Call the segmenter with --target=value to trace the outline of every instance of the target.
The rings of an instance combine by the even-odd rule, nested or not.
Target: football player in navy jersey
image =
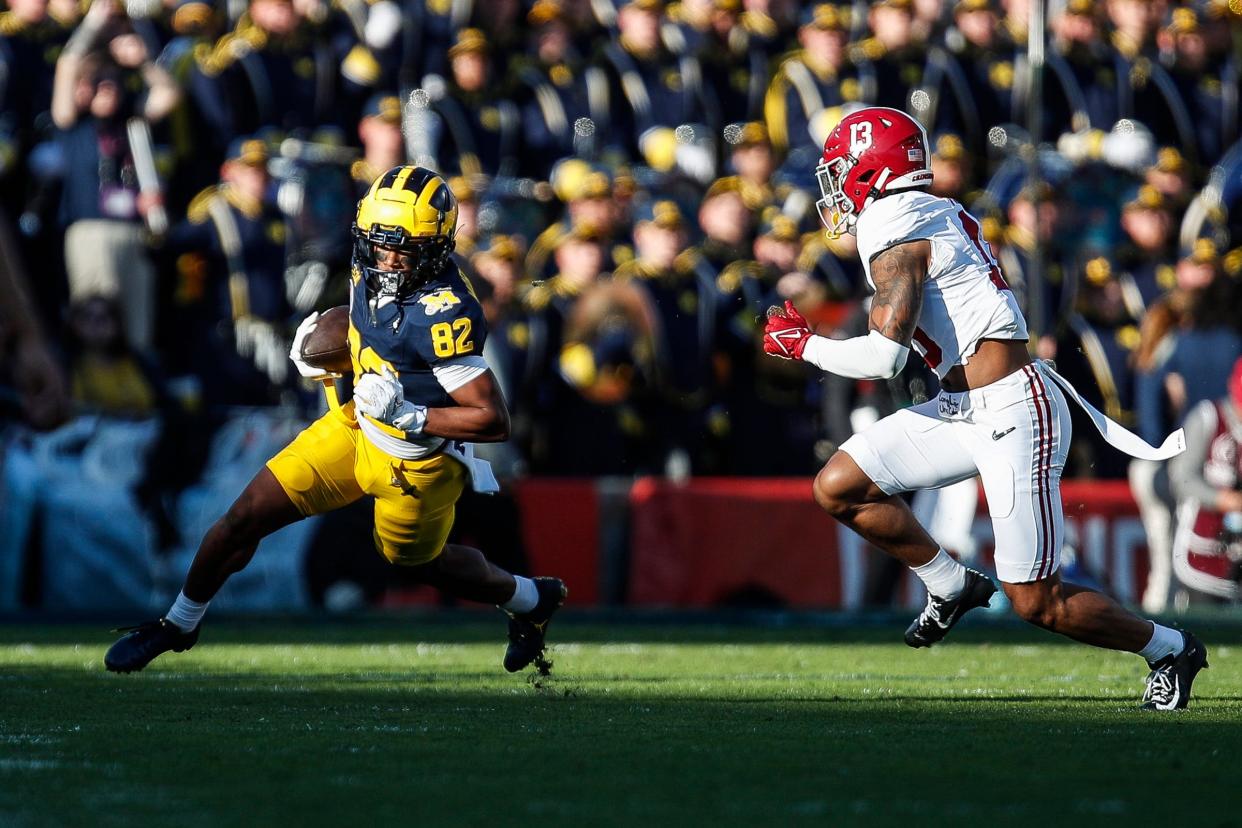
[[[542,655],[547,623],[567,595],[560,579],[516,577],[489,562],[477,549],[446,543],[458,499],[467,484],[481,492],[494,492],[498,487],[487,463],[474,457],[471,442],[501,442],[509,436],[509,414],[497,381],[481,356],[488,331],[481,308],[469,284],[453,262],[457,204],[444,178],[423,167],[399,166],[379,177],[358,204],[351,278],[349,341],[354,381],[352,400],[340,405],[336,391],[336,377],[301,360],[301,345],[318,323],[314,313],[300,325],[290,355],[302,376],[325,381],[330,410],[271,459],[202,540],[179,597],[164,617],[132,628],[109,649],[104,662],[114,673],[140,670],[162,652],[188,650],[197,640],[206,606],[230,575],[248,564],[262,538],[297,520],[344,506],[366,495],[375,498],[375,546],[390,562],[411,568],[419,579],[460,598],[497,604],[509,614],[509,643],[503,666],[512,673],[525,667]]]

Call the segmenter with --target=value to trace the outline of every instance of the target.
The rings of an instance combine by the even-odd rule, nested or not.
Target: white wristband
[[[826,371],[844,377],[858,379],[887,379],[896,376],[904,367],[910,348],[884,336],[877,331],[871,330],[868,335],[842,340],[836,340],[816,335],[811,336],[804,347],[802,359]]]

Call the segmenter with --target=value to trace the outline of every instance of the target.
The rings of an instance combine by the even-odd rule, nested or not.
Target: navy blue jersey
[[[432,367],[462,357],[482,355],[488,331],[482,309],[468,282],[456,265],[450,262],[438,277],[427,282],[408,297],[387,304],[375,310],[375,323],[365,285],[356,267],[352,276],[349,337],[355,377],[367,372],[379,373],[385,364],[399,377],[407,401],[430,407],[450,407],[456,404],[435,378]]]

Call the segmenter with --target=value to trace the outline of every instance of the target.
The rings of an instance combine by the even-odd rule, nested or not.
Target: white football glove
[[[303,361],[301,357],[302,346],[306,338],[314,331],[320,314],[317,310],[306,317],[296,330],[289,352],[289,357],[303,378],[314,380],[320,380],[340,376],[338,375],[310,365]]]
[[[427,408],[404,400],[404,390],[399,381],[388,367],[384,366],[380,374],[366,373],[355,383],[354,398],[356,411],[412,434],[420,434],[427,418]]]
[[[400,413],[404,397],[404,390],[400,383],[385,365],[380,374],[366,373],[359,377],[354,386],[354,399],[356,411],[388,424]]]

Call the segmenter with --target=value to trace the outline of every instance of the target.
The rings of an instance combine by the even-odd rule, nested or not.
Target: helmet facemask
[[[366,231],[354,224],[353,229],[355,258],[373,302],[377,303],[384,299],[400,300],[409,296],[423,284],[440,273],[446,264],[455,246],[455,240],[450,236],[413,237],[403,228],[374,225]],[[411,263],[407,269],[386,269],[379,267],[376,251],[377,246],[395,250],[408,258]]]
[[[857,218],[853,202],[844,191],[844,181],[851,170],[857,163],[857,159],[847,155],[843,155],[825,162],[816,167],[815,174],[823,197],[815,203],[820,219],[826,228],[827,236],[836,239],[847,232],[853,233]]]

